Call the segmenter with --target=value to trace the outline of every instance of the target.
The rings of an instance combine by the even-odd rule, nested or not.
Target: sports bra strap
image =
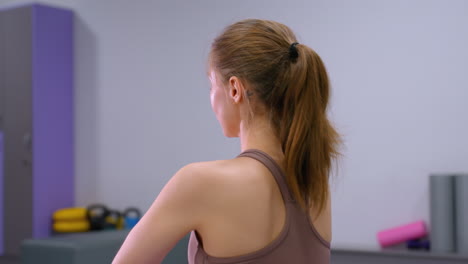
[[[238,157],[249,157],[261,162],[264,166],[268,168],[274,177],[277,183],[281,193],[284,201],[294,201],[291,195],[288,187],[286,181],[285,175],[280,167],[275,160],[266,153],[260,150],[254,149],[250,149],[245,151],[238,155]]]

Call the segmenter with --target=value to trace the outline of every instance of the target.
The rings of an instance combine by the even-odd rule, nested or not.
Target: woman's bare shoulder
[[[183,168],[178,172],[187,176],[184,177],[189,177],[198,182],[210,186],[213,184],[220,184],[222,185],[232,183],[233,178],[239,178],[239,173],[243,170],[242,165],[239,161],[235,159],[229,160],[220,160],[199,162],[191,163],[183,167]]]
[[[236,159],[199,162],[189,164],[182,168],[180,172],[186,175],[189,181],[193,181],[200,190],[215,199],[226,198],[230,198],[237,199],[236,195],[245,194],[251,189],[253,191],[258,190],[258,183],[261,183],[262,180],[255,171],[263,168],[254,162],[256,161],[240,158],[236,158]]]

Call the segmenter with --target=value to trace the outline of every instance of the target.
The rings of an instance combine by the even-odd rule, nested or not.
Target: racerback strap
[[[255,149],[250,149],[245,151],[238,155],[238,157],[247,157],[252,158],[258,161],[268,168],[274,177],[277,183],[282,195],[284,201],[294,201],[291,195],[287,185],[285,176],[282,170],[275,160],[266,153],[262,151]]]

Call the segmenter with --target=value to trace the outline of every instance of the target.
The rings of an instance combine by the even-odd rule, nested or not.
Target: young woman
[[[310,48],[297,42],[295,35],[287,26],[273,21],[249,19],[230,25],[214,40],[209,58],[209,78],[211,82],[211,102],[212,108],[227,137],[240,137],[242,153],[234,159],[190,164],[178,171],[164,188],[145,215],[129,235],[115,258],[114,263],[160,263],[175,244],[188,233],[192,232],[188,251],[190,264],[232,263],[307,264],[315,263],[330,264],[331,219],[329,175],[333,161],[338,156],[339,135],[327,119],[327,106],[329,99],[330,87],[325,67],[319,56]]]

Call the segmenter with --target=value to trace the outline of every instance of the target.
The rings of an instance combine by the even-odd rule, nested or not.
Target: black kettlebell
[[[106,219],[109,215],[110,214],[110,210],[105,206],[100,204],[95,204],[87,207],[87,217],[90,224],[90,230],[101,230],[105,228],[106,224]]]
[[[105,220],[104,229],[119,229],[119,226],[122,220],[122,215],[119,211],[115,210],[109,210],[109,213]]]

